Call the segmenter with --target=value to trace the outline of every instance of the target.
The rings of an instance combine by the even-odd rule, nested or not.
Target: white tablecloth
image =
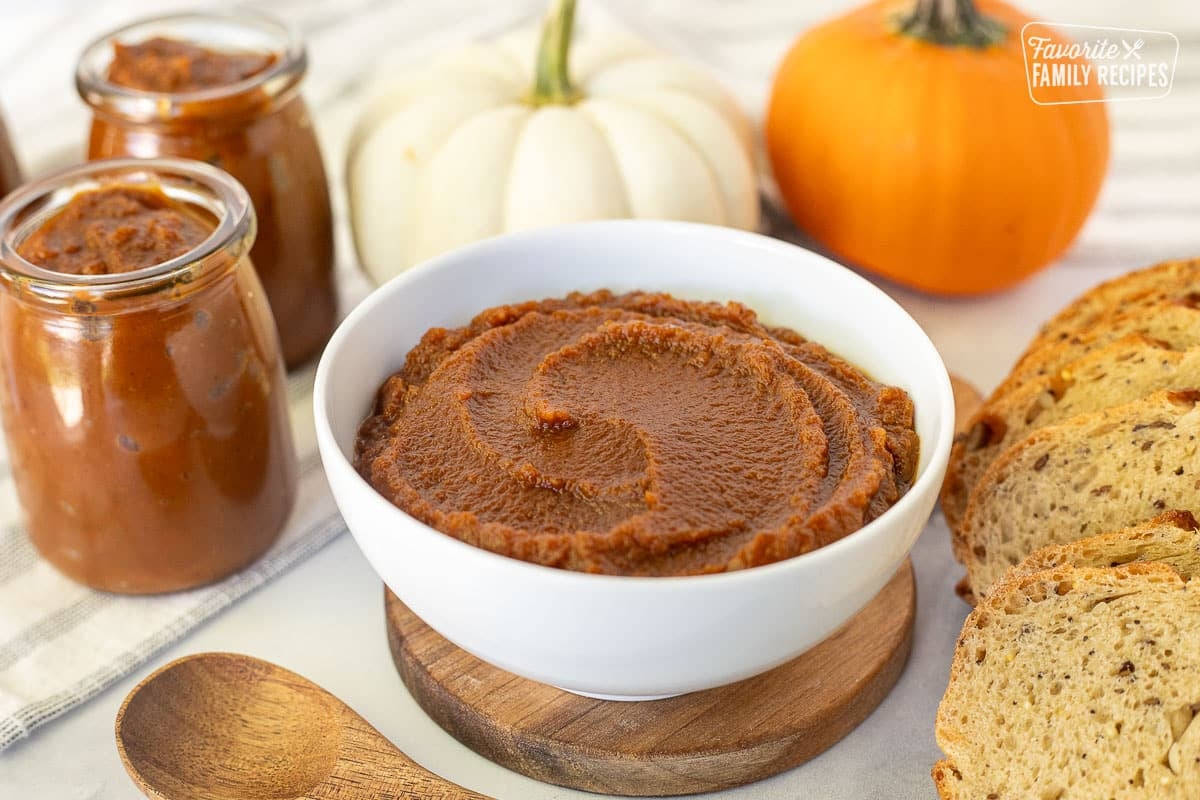
[[[308,676],[343,698],[420,763],[461,784],[506,800],[589,797],[583,794],[540,784],[491,764],[460,745],[426,718],[405,691],[393,669],[384,639],[380,584],[348,537],[343,537],[300,566],[216,617],[96,698],[0,754],[0,798],[51,800],[138,797],[116,758],[111,724],[120,701],[141,675],[182,654],[204,650],[233,650],[265,657]],[[1135,3],[1032,0],[1023,5],[1036,16],[1056,22],[1169,30],[1182,40],[1174,91],[1167,99],[1110,106],[1114,132],[1112,166],[1098,207],[1075,247],[1053,268],[1006,295],[948,302],[885,285],[928,331],[950,368],[986,389],[998,381],[1040,322],[1068,298],[1108,276],[1164,258],[1200,255],[1200,9],[1193,4],[1154,0]],[[896,690],[860,728],[815,761],[772,779],[718,795],[722,798],[931,798],[928,769],[938,756],[932,733],[933,716],[945,682],[953,642],[966,608],[951,592],[959,570],[949,557],[946,528],[936,515],[914,551],[920,592],[914,654]],[[499,31],[537,15],[542,3],[463,0],[282,0],[260,4],[300,24],[308,36],[312,66],[306,89],[327,154],[339,213],[344,211],[340,181],[346,138],[361,105],[365,78],[385,65],[413,62],[463,39]],[[87,3],[81,0],[0,0],[0,102],[29,175],[79,158],[88,115],[72,89],[75,56],[89,39],[124,20],[188,3],[127,0]],[[753,113],[762,108],[772,68],[795,33],[848,4],[842,0],[802,3],[791,0],[589,0],[583,4],[586,25],[623,24],[717,72]],[[346,298],[360,297],[364,288],[344,226],[339,234],[341,276]],[[1029,192],[1037,192],[1037,176],[1030,176]]]

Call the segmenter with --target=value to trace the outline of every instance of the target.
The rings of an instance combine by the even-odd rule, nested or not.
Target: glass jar
[[[0,199],[19,186],[22,181],[20,169],[2,116],[0,116]]]
[[[328,187],[318,143],[299,86],[308,65],[304,45],[294,32],[273,18],[248,11],[224,13],[191,13],[148,19],[114,31],[88,46],[77,65],[76,84],[80,95],[93,109],[88,158],[180,156],[204,161],[228,171],[246,187],[257,213],[259,233],[251,255],[277,321],[286,365],[294,368],[320,353],[336,322],[336,296],[333,279],[333,235]],[[234,83],[195,90],[166,93],[128,88],[108,79],[117,46],[135,44],[158,36],[220,52],[271,54],[275,58],[266,69]]]
[[[71,578],[95,588],[124,593],[150,593],[184,589],[217,580],[250,563],[278,539],[295,497],[296,468],[277,333],[248,253],[256,235],[253,210],[245,190],[227,174],[205,164],[178,159],[116,159],[79,165],[16,190],[0,206],[0,405],[16,488],[33,544],[46,559]],[[18,249],[82,191],[107,187],[154,188],[216,223],[208,238],[179,257],[133,271],[94,275],[65,274],[40,267],[20,256]]]

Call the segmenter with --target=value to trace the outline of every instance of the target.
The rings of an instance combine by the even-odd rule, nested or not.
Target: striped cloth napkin
[[[37,555],[23,530],[6,458],[0,466],[0,750],[103,690],[144,663],[152,654],[183,636],[189,630],[322,547],[346,529],[327,487],[316,449],[312,409],[313,367],[291,375],[288,384],[291,417],[300,465],[298,494],[294,512],[281,538],[265,556],[246,569],[218,583],[182,593],[146,597],[124,596],[90,590],[65,578]]]

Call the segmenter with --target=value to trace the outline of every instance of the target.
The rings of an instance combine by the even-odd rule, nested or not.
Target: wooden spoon
[[[118,713],[115,724],[118,752],[135,784],[151,799],[171,800],[332,800],[336,798],[367,797],[383,800],[492,800],[445,780],[417,765],[344,703],[307,679],[273,664],[248,656],[224,653],[206,653],[181,658],[152,673],[129,694]]]

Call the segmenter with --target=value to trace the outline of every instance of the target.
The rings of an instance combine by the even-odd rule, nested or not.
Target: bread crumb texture
[[[1008,570],[1040,547],[1065,543],[1135,525],[1171,509],[1195,509],[1200,490],[1200,391],[1159,391],[1140,400],[1094,413],[1079,415],[1066,422],[1037,431],[1003,453],[991,464],[973,491],[962,522],[963,551],[969,588],[979,598]]]
[[[1134,335],[1120,340],[1072,363],[1057,373],[1029,381],[1004,395],[990,400],[965,424],[965,430],[953,447],[941,496],[942,507],[951,530],[959,531],[970,493],[994,460],[1009,448],[1037,430],[1066,421],[1080,414],[1091,413],[1138,400],[1158,390],[1200,388],[1200,347],[1176,350],[1148,337]],[[959,560],[963,560],[960,550],[962,539],[956,535],[954,542]]]
[[[1200,799],[1200,636],[1200,584],[1186,582],[1174,568],[1161,563],[1133,563],[1118,567],[1070,566],[1014,576],[1000,584],[967,618],[955,652],[949,684],[937,713],[936,740],[947,757],[933,768],[933,776],[941,798],[992,800],[1120,800],[1124,798]]]

